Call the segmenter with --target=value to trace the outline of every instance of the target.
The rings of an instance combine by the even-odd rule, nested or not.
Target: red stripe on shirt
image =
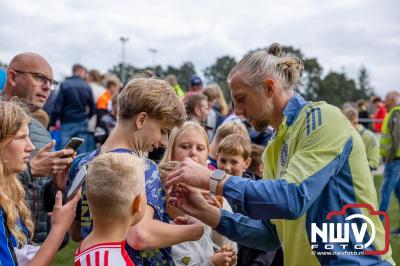
[[[80,260],[79,258],[76,262],[75,260],[75,266],[81,266]]]
[[[100,257],[99,251],[96,251],[95,254],[95,264],[96,266],[100,266],[100,260],[99,255]]]
[[[86,266],[91,266],[90,254],[87,254],[86,257]]]
[[[108,266],[108,256],[109,252],[107,249],[104,254],[104,266]]]

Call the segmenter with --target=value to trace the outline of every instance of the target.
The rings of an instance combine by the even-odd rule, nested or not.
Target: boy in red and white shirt
[[[137,224],[143,217],[146,205],[144,177],[145,166],[144,161],[135,155],[127,153],[107,153],[100,155],[89,164],[86,180],[88,204],[93,220],[93,230],[81,243],[76,252],[75,257],[75,266],[119,266],[124,265],[131,266],[135,265],[130,258],[125,250],[125,238],[130,226]]]

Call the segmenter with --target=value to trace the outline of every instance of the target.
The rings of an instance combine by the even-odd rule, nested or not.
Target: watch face
[[[221,180],[222,178],[226,173],[225,171],[218,169],[214,170],[214,171],[211,176],[212,178],[217,180]]]

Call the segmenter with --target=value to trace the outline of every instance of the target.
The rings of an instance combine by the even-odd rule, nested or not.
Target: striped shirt
[[[75,266],[120,266],[124,265],[129,266],[135,266],[125,250],[125,241],[120,242],[104,243],[97,244],[82,251],[81,251],[79,246],[75,254]]]

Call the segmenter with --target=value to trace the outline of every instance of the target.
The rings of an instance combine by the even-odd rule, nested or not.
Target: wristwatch
[[[211,194],[216,195],[217,186],[220,181],[226,176],[226,172],[222,170],[218,169],[217,169],[212,172],[212,173],[209,180],[209,186]]]

